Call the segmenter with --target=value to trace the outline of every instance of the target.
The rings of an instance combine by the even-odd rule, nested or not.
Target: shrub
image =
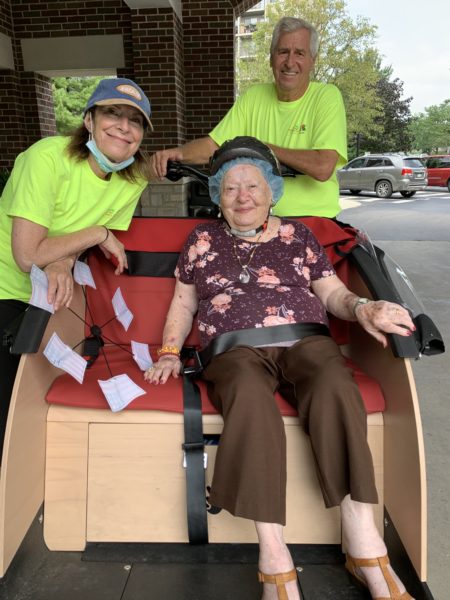
[[[0,169],[0,195],[2,193],[10,174],[10,173],[8,170],[4,169]]]

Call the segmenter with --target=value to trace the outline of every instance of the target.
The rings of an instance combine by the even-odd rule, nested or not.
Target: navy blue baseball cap
[[[150,120],[151,108],[149,100],[141,88],[136,83],[129,79],[123,78],[108,78],[100,81],[88,101],[83,114],[84,117],[88,110],[97,105],[104,105],[125,104],[136,107],[143,115],[153,131],[153,126]]]

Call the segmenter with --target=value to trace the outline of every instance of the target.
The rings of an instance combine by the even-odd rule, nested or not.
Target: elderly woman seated
[[[223,217],[196,227],[187,240],[176,269],[176,286],[164,329],[162,349],[158,362],[144,374],[152,384],[164,384],[170,376],[178,377],[181,367],[179,352],[197,314],[202,345],[206,347],[219,336],[236,332],[233,347],[213,356],[203,372],[211,400],[225,420],[218,450],[210,498],[211,504],[255,522],[259,543],[259,579],[263,584],[263,600],[301,598],[292,558],[284,541],[286,474],[286,448],[283,422],[273,395],[276,388],[297,408],[301,424],[309,434],[325,505],[341,507],[343,540],[347,553],[346,567],[353,577],[368,588],[373,599],[411,599],[389,564],[386,547],[374,523],[371,504],[378,502],[371,454],[368,446],[366,413],[357,387],[334,340],[329,336],[326,310],[341,319],[358,322],[385,347],[385,332],[408,336],[415,327],[407,311],[397,304],[360,298],[347,289],[336,275],[324,251],[310,230],[299,222],[271,216],[270,207],[282,196],[283,182],[277,161],[270,149],[253,138],[241,137],[224,144],[213,156],[209,184],[212,201],[218,204]]]

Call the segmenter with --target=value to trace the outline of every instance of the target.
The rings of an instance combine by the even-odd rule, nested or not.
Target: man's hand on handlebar
[[[182,148],[176,147],[155,152],[150,159],[150,167],[155,177],[161,179],[165,177],[167,172],[167,163],[169,160],[174,161],[183,161],[183,155]]]

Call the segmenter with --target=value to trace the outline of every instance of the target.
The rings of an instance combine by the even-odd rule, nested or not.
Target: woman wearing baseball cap
[[[100,82],[89,99],[83,114],[83,123],[69,136],[47,137],[37,142],[18,156],[0,201],[0,334],[25,310],[31,294],[30,271],[33,264],[44,270],[48,279],[48,301],[57,309],[70,304],[73,292],[72,268],[78,255],[92,246],[99,245],[103,252],[116,258],[118,274],[128,265],[123,246],[110,230],[127,230],[139,198],[149,179],[147,162],[140,149],[147,128],[152,129],[150,102],[141,88],[132,80],[120,78],[108,78]],[[20,356],[9,354],[9,348],[0,346],[0,450],[2,443],[11,393]]]

